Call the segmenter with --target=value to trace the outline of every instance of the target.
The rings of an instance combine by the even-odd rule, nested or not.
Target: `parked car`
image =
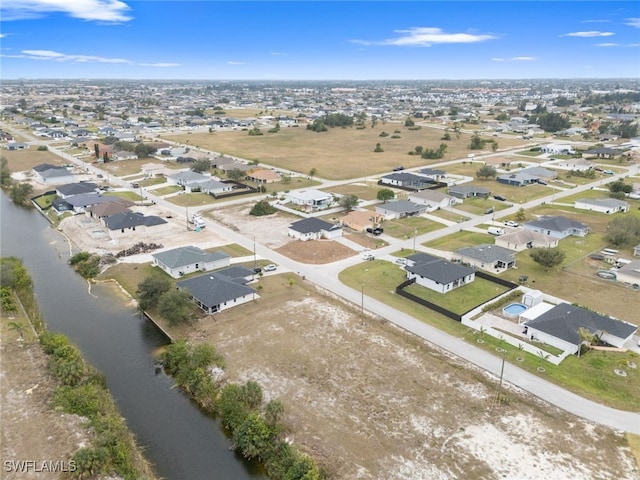
[[[484,214],[490,214],[494,213],[494,208],[492,207],[488,208],[484,211]]]
[[[256,267],[252,269],[252,270],[254,274],[258,274],[262,272],[262,268],[260,267]]]
[[[611,170],[604,170],[603,173],[607,175],[612,175],[615,173]]]
[[[402,265],[406,265],[407,261],[407,259],[403,257],[399,258],[398,257],[395,261],[396,264]]]
[[[373,254],[369,253],[364,253],[363,256],[364,260],[366,260],[371,261],[375,259],[375,256]]]
[[[264,269],[265,272],[270,272],[275,271],[277,267],[276,266],[275,264],[269,264],[265,266]]]
[[[503,224],[508,227],[514,227],[512,228],[519,227],[519,224],[517,222],[511,221],[507,221]]]
[[[500,201],[506,201],[506,197],[505,197],[501,195],[494,195],[494,197],[493,198]]]
[[[368,228],[367,227],[366,232],[374,235],[377,236],[383,233],[384,232],[383,228],[379,227],[374,227],[376,228]]]
[[[393,171],[400,171],[404,170],[404,166],[397,166],[393,168]]]
[[[503,228],[495,227],[489,227],[487,231],[489,234],[499,236],[503,235],[506,233],[504,229]]]

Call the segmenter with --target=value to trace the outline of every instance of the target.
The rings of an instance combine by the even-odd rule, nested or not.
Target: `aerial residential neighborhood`
[[[640,138],[637,134],[640,100],[629,96],[624,121],[606,109],[581,108],[581,83],[558,82],[552,95],[532,81],[526,91],[484,84],[470,95],[464,87],[434,85],[430,92],[399,81],[376,99],[353,103],[379,87],[366,83],[345,90],[318,82],[298,88],[273,82],[274,102],[266,102],[258,92],[226,84],[210,97],[198,95],[207,85],[201,82],[138,85],[99,81],[102,109],[95,115],[96,97],[75,94],[82,82],[4,82],[1,148],[13,185],[28,185],[29,194],[22,202],[33,206],[79,250],[101,261],[101,277],[118,280],[135,297],[152,278],[160,278],[185,306],[180,320],[165,317],[153,303],[144,314],[167,335],[192,341],[244,342],[226,353],[259,363],[260,354],[248,354],[246,345],[260,339],[276,370],[284,344],[312,335],[318,340],[300,350],[313,356],[337,331],[300,326],[346,308],[358,313],[353,325],[377,325],[380,319],[496,375],[495,366],[505,361],[555,385],[552,394],[534,388],[527,393],[583,417],[557,395],[567,388],[593,402],[633,414],[638,400],[623,402],[609,389],[587,394],[594,373],[588,359],[603,355],[611,362],[597,372],[632,397],[640,344],[636,311],[640,308],[639,186]],[[535,123],[531,102],[547,114],[571,118],[563,130],[549,132]],[[169,109],[161,102],[131,110],[141,88],[162,94]],[[507,369],[493,402],[506,402],[502,382],[519,387],[519,374]],[[583,370],[577,387],[563,384],[563,369]],[[325,137],[343,146],[344,160],[316,141]],[[347,124],[319,134],[307,127],[339,120]],[[314,428],[327,421],[292,401],[298,414],[313,417]],[[297,378],[300,356],[279,375]],[[303,158],[288,150],[287,143],[312,149]],[[462,349],[448,340],[433,340],[443,334],[463,339]],[[619,135],[620,125],[636,127],[626,138]],[[171,96],[178,85],[192,96]],[[612,420],[604,417],[590,420],[612,427]],[[494,362],[478,359],[475,352],[488,353]],[[330,307],[325,295],[345,303]],[[365,360],[375,364],[377,352],[370,351]],[[495,122],[498,113],[511,121]]]

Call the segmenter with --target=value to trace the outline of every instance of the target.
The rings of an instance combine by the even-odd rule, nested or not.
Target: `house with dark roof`
[[[463,199],[473,197],[484,197],[486,198],[490,196],[491,192],[489,189],[475,185],[467,184],[461,185],[454,185],[448,188],[448,194],[457,198]]]
[[[129,231],[146,232],[153,227],[156,231],[165,230],[169,224],[162,218],[158,216],[146,216],[142,213],[138,212],[123,212],[101,219],[108,229],[110,234],[113,239],[126,235]]]
[[[469,283],[475,281],[475,270],[471,268],[430,255],[423,253],[418,253],[407,257],[407,262],[404,268],[407,272],[407,279],[415,279],[416,284],[426,287],[439,293],[443,294]]]
[[[622,347],[633,335],[637,331],[637,326],[576,306],[566,303],[561,303],[534,319],[524,323],[527,328],[527,335],[530,339],[542,342],[572,353],[577,353],[582,342],[579,332],[582,327],[605,342],[616,347]]]
[[[527,174],[523,172],[514,172],[516,173],[511,173],[499,175],[495,178],[498,182],[503,184],[515,186],[523,186],[535,183],[537,183],[538,177],[536,176]]]
[[[303,219],[290,224],[288,231],[288,236],[304,241],[310,240],[331,239],[342,236],[343,231],[341,226],[332,224],[314,217]]]
[[[61,198],[65,198],[73,195],[82,194],[98,193],[98,188],[97,184],[90,182],[77,182],[79,183],[74,183],[62,185],[56,187],[56,194]]]
[[[63,199],[56,199],[72,207],[65,210],[72,210],[76,214],[80,214],[86,212],[86,210],[92,206],[112,202],[119,202],[120,198],[113,196],[105,196],[95,193],[82,193],[66,197]],[[51,202],[55,209],[57,203]]]
[[[574,207],[577,209],[599,212],[600,213],[611,214],[619,212],[628,212],[630,208],[629,202],[612,198],[595,198],[597,199],[583,198],[575,201]]]
[[[206,252],[195,246],[184,246],[152,254],[152,264],[162,269],[171,276],[175,278],[198,271],[211,271],[230,266],[230,256],[222,252]]]
[[[73,172],[65,167],[46,164],[40,164],[32,168],[36,180],[42,183],[49,184],[62,184],[73,183]]]
[[[135,203],[130,200],[120,197],[111,197],[105,196],[105,198],[112,198],[114,200],[89,206],[85,209],[85,213],[90,217],[94,217],[100,219],[121,213],[129,211],[129,207],[132,207]]]
[[[466,247],[458,249],[454,253],[453,259],[458,260],[463,263],[493,273],[500,273],[510,268],[514,268],[516,264],[515,255],[514,251],[499,246],[488,244],[482,244],[474,246]]]
[[[427,206],[423,204],[419,204],[408,200],[396,200],[383,203],[376,206],[376,212],[383,215],[387,220],[415,216],[423,214],[427,212]]]
[[[206,313],[210,315],[251,301],[260,298],[255,290],[241,282],[234,281],[227,276],[216,273],[211,273],[176,282],[178,287],[188,292],[192,300]]]
[[[589,226],[581,222],[561,216],[542,216],[537,220],[530,221],[523,224],[523,228],[561,239],[565,238],[571,235],[583,237],[589,233]]]
[[[408,172],[396,172],[391,174],[385,175],[380,178],[380,184],[407,190],[421,190],[427,188],[436,182],[425,176],[418,175]]]

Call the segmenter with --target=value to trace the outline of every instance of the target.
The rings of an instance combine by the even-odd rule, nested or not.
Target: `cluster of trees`
[[[558,113],[550,113],[545,111],[545,112],[533,115],[530,119],[530,123],[535,123],[546,132],[556,132],[565,130],[571,127],[571,123],[568,117]]]
[[[224,359],[217,354],[212,346],[204,344],[195,346],[179,341],[169,346],[163,354],[162,358],[166,371],[174,376],[176,382],[191,394],[196,402],[209,413],[218,415],[225,428],[229,430],[234,442],[234,448],[247,458],[261,461],[264,465],[269,478],[292,480],[315,480],[320,478],[319,470],[313,459],[292,447],[282,438],[286,426],[280,422],[285,408],[279,400],[274,399],[265,404],[261,387],[256,381],[248,381],[243,384],[229,383],[221,387],[220,383],[215,381],[211,371],[224,368]]]
[[[445,143],[441,143],[439,147],[436,149],[427,148],[422,150],[421,154],[421,158],[426,159],[439,159],[443,157],[448,147]]]
[[[479,150],[484,148],[486,143],[490,140],[482,139],[477,132],[471,137],[471,139],[468,148],[472,150]]]
[[[307,130],[318,132],[324,132],[328,130],[328,128],[341,127],[352,127],[354,124],[354,117],[352,116],[340,113],[332,113],[315,120],[311,123],[307,125]]]
[[[395,193],[392,189],[386,188],[385,188],[378,190],[378,191],[376,196],[377,200],[385,202],[394,198],[395,198]]]
[[[168,321],[169,325],[174,326],[189,321],[192,316],[194,305],[190,300],[188,292],[175,288],[174,282],[168,278],[162,275],[152,275],[145,278],[139,285],[136,293],[138,297],[138,306],[141,311],[156,310],[162,317]]]
[[[268,215],[272,214],[276,212],[276,208],[271,205],[267,200],[260,200],[250,210],[249,214],[255,216],[261,216]]]
[[[72,458],[77,469],[70,476],[79,479],[97,475],[116,475],[125,478],[141,478],[150,472],[142,472],[136,462],[136,448],[134,440],[122,418],[106,386],[106,377],[85,362],[78,348],[71,344],[65,335],[46,331],[40,337],[40,342],[44,352],[50,357],[49,369],[61,384],[55,391],[53,397],[53,405],[68,413],[88,418],[88,426],[93,432],[91,445],[82,447],[74,453]]]
[[[546,271],[560,264],[564,261],[566,254],[558,248],[535,248],[530,251],[530,256],[535,262],[544,267]]]
[[[346,194],[341,196],[338,202],[341,207],[347,211],[351,211],[354,207],[358,205],[359,199],[355,194]]]
[[[254,128],[248,131],[248,135],[251,136],[259,136],[263,135],[263,133],[258,127],[254,127]]]
[[[486,164],[482,166],[477,170],[476,175],[479,178],[484,178],[485,180],[489,178],[490,177],[494,177],[497,175],[497,171],[495,167]]]
[[[84,251],[76,254],[69,260],[70,265],[74,267],[75,271],[85,278],[93,278],[100,273],[100,256],[96,254],[91,254],[88,252]]]
[[[9,191],[10,198],[15,203],[19,205],[29,205],[29,197],[33,190],[32,184],[26,183],[22,183],[16,182],[11,178],[11,174],[6,157],[0,157],[0,187]]]
[[[640,218],[630,215],[630,214],[618,217],[609,222],[607,226],[607,232],[604,237],[607,242],[617,247],[626,246],[624,245],[633,246],[640,243]]]
[[[633,186],[624,182],[624,181],[620,179],[610,183],[608,186],[610,193],[609,195],[610,197],[622,200],[622,199],[626,198],[627,194],[631,193],[633,190]]]

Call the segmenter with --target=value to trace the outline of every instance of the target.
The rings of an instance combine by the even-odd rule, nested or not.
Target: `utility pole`
[[[361,322],[363,326],[364,324],[364,283],[361,283]]]
[[[417,232],[417,228],[414,229],[413,247],[413,252],[416,253],[416,242]]]

